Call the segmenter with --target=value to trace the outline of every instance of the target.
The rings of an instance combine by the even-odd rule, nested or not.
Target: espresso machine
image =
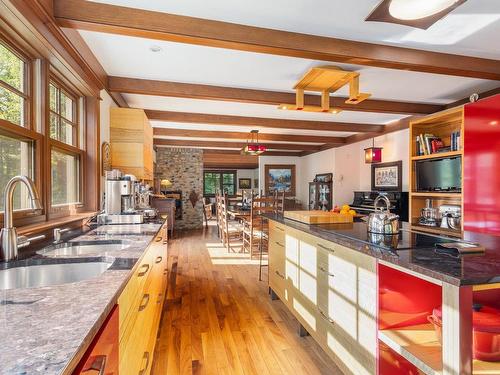
[[[98,223],[105,224],[138,224],[144,222],[144,217],[142,213],[136,211],[136,206],[135,177],[128,175],[123,176],[115,174],[107,177],[105,185],[104,213],[99,215],[98,216]]]

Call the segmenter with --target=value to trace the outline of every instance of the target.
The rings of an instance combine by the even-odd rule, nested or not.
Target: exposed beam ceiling
[[[210,168],[219,169],[223,168],[240,169],[254,169],[258,168],[258,156],[245,155],[241,155],[239,151],[223,150],[203,150],[203,162],[204,168]],[[227,151],[231,151],[229,155]],[[231,155],[230,157],[227,156]]]
[[[246,142],[235,142],[213,141],[187,140],[165,139],[155,138],[153,142],[155,145],[191,147],[205,147],[214,149],[215,148],[227,148],[240,149],[246,145]],[[317,145],[303,144],[279,143],[271,143],[269,144],[264,144],[268,149],[279,150],[291,150],[314,151],[319,151],[321,146]]]
[[[218,138],[244,140],[249,138],[249,133],[224,131],[198,130],[168,128],[162,128],[154,127],[153,132],[154,136],[185,137],[212,138]],[[258,137],[260,141],[271,141],[294,142],[300,142],[341,144],[345,143],[345,137],[328,137],[322,136],[300,135],[279,134],[259,133]]]
[[[296,94],[292,93],[216,86],[163,81],[109,76],[108,81],[108,87],[111,92],[146,95],[214,100],[260,104],[277,105],[283,104],[296,105]],[[391,101],[371,99],[366,100],[356,105],[345,104],[346,97],[330,97],[330,107],[338,107],[344,110],[355,111],[383,113],[412,114],[430,114],[444,109],[443,105]],[[321,96],[307,94],[304,98],[305,105],[321,105]]]
[[[361,42],[269,29],[157,12],[98,3],[82,0],[54,0],[54,14],[60,26],[146,38],[263,53],[344,63],[415,71],[496,80],[500,80],[500,63],[495,60],[457,55]]]
[[[264,118],[236,116],[230,115],[208,114],[161,111],[150,110],[146,110],[146,115],[149,120],[188,123],[227,125],[234,125],[254,127],[290,129],[327,131],[362,132],[378,132],[383,131],[385,125],[373,124],[366,124],[339,122],[317,121],[296,120],[286,119]]]

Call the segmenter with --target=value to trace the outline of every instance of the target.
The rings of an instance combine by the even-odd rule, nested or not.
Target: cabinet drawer
[[[270,237],[274,239],[275,241],[279,241],[283,242],[284,241],[285,233],[285,229],[284,225],[275,222],[271,220],[269,222],[269,229]]]

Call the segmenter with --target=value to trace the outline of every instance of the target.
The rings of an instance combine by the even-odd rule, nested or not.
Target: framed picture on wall
[[[238,185],[241,190],[247,189],[251,189],[251,178],[239,178]]]
[[[295,165],[265,165],[265,191],[266,195],[270,195],[277,191],[278,192],[282,192],[284,191],[286,195],[291,196],[296,196],[295,173]]]
[[[375,191],[402,191],[402,161],[393,162],[372,164],[371,179],[371,189]]]
[[[315,177],[314,182],[318,182],[327,183],[332,181],[333,179],[333,173],[325,173],[323,174],[317,174]]]

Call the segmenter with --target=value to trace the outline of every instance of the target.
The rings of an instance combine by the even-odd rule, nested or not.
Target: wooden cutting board
[[[349,214],[343,214],[325,211],[315,210],[309,211],[285,211],[284,216],[289,219],[295,220],[303,223],[310,224],[316,224],[339,223],[353,223],[353,216]]]

